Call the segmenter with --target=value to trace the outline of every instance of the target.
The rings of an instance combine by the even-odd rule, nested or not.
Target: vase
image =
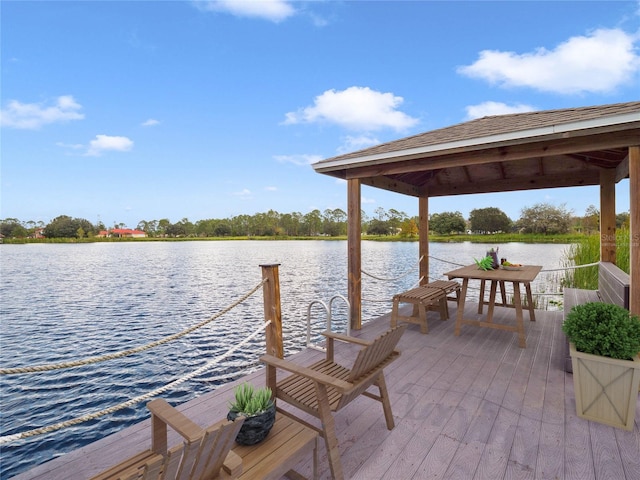
[[[241,445],[253,445],[265,439],[275,422],[276,409],[275,404],[271,403],[270,407],[263,412],[255,415],[245,417],[245,420],[236,438],[236,442]],[[235,420],[239,416],[243,414],[239,412],[228,411],[227,419],[231,421]]]

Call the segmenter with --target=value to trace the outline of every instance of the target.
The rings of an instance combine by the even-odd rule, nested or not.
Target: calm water
[[[180,331],[213,316],[261,282],[260,264],[279,264],[286,355],[304,348],[308,304],[318,299],[327,302],[335,294],[347,295],[347,244],[342,241],[225,241],[221,242],[188,242],[0,245],[0,364],[4,367],[48,364],[116,352],[148,343]],[[178,340],[137,355],[83,367],[40,373],[0,377],[1,435],[9,435],[75,418],[128,400],[184,376],[247,337],[263,320],[262,290],[205,327]],[[4,480],[48,460],[111,434],[146,417],[144,403],[77,426],[2,445],[0,479]],[[417,284],[418,245],[414,242],[364,242],[362,269],[376,277],[395,278],[411,271],[406,277],[390,282],[363,277],[363,321],[388,313],[392,296]],[[263,334],[224,363],[162,395],[173,403],[182,403],[257,367],[257,358],[264,350]],[[501,245],[499,254],[515,262],[543,265],[546,269],[557,268],[567,245],[535,245],[514,243]],[[468,244],[430,244],[431,256],[467,265],[483,255],[488,245]],[[432,259],[430,276],[436,278],[456,266]],[[338,330],[346,325],[346,308],[338,301],[333,314]],[[325,315],[315,306],[311,313],[321,332]],[[544,283],[549,275],[541,274],[534,292],[553,288]]]

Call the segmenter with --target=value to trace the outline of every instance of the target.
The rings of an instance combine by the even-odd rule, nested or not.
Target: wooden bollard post
[[[279,264],[271,264],[269,265],[259,265],[262,269],[262,276],[266,281],[263,286],[264,300],[264,310],[265,322],[271,321],[271,323],[266,329],[266,353],[280,358],[284,357],[282,330],[282,323],[280,293],[279,279],[278,270]]]

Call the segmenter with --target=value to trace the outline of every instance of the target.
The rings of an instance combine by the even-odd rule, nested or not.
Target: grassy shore
[[[49,243],[81,243],[104,242],[146,242],[169,241],[207,241],[252,240],[268,241],[279,240],[325,240],[329,241],[346,240],[347,236],[337,236],[333,237],[323,236],[310,237],[306,236],[243,236],[239,237],[190,237],[168,238],[161,237],[133,238],[105,238],[95,237],[79,239],[75,238],[31,239],[26,238],[18,239],[3,238],[4,244]],[[431,242],[459,243],[463,242],[496,244],[513,242],[532,243],[561,243],[572,244],[584,240],[587,236],[579,234],[546,235],[534,234],[514,234],[468,235],[464,234],[456,235],[437,235],[431,234],[429,238]],[[418,237],[404,237],[396,235],[363,235],[362,240],[379,241],[417,241]]]

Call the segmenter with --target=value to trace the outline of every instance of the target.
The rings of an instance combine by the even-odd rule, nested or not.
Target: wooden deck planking
[[[519,349],[516,333],[464,325],[459,337],[453,335],[456,307],[450,302],[451,319],[441,322],[436,312],[429,312],[429,335],[421,334],[417,325],[410,325],[400,342],[401,357],[384,370],[396,424],[392,431],[387,430],[381,405],[365,397],[360,397],[335,415],[337,432],[345,477],[357,479],[385,478],[394,480],[431,478],[454,479],[604,479],[636,480],[640,478],[640,400],[636,408],[638,415],[634,431],[628,432],[579,419],[575,413],[572,376],[563,372],[564,338],[561,329],[561,312],[536,312],[537,322],[524,321],[528,348]],[[146,421],[20,475],[19,479],[75,480],[83,478],[149,445],[149,427]],[[181,405],[179,409],[203,427],[225,416],[235,382]],[[353,334],[372,339],[389,327],[387,315],[369,323]],[[321,440],[319,451],[320,479],[330,478],[325,448]],[[495,322],[514,322],[515,310],[496,307]],[[338,361],[350,362],[355,351],[340,343],[336,348]],[[312,349],[295,355],[306,364],[319,359],[323,354]],[[258,370],[247,377],[255,384],[264,383],[264,370]],[[305,476],[311,473],[310,458],[296,467]],[[470,318],[477,314],[477,304],[469,302],[464,315]]]

